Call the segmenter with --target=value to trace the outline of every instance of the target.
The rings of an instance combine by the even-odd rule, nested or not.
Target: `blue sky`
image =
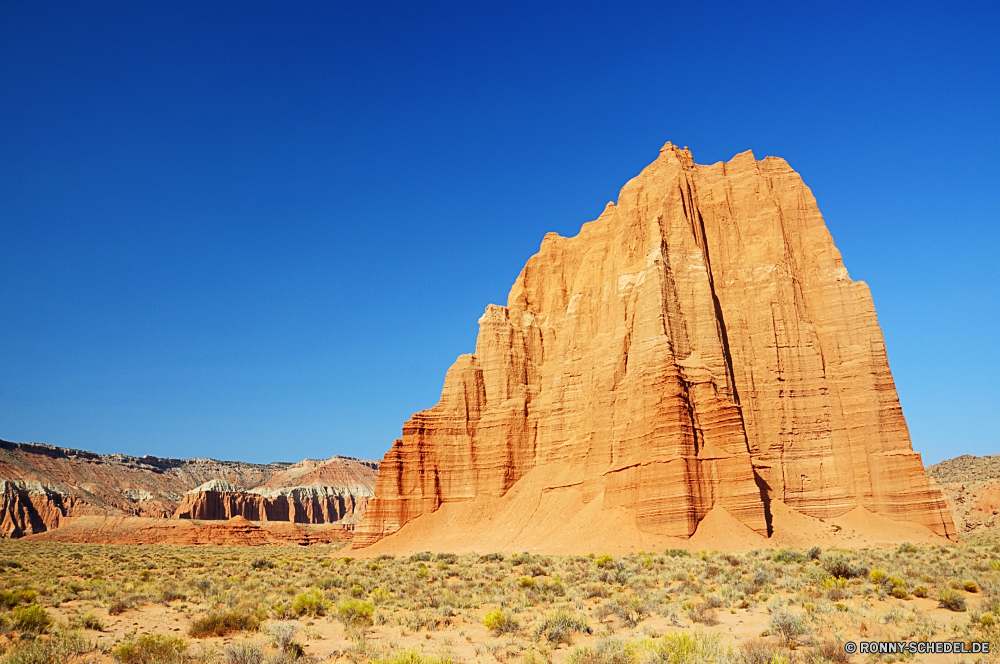
[[[348,455],[380,458],[411,414],[436,403],[446,370],[457,355],[474,350],[477,319],[488,303],[504,303],[511,284],[546,232],[573,235],[670,141],[690,147],[699,164],[727,159],[744,150],[785,157],[812,188],[852,276],[872,288],[913,444],[929,463],[955,455],[1000,453],[993,410],[1000,401],[997,273],[1000,254],[1000,11],[996,3],[630,3],[614,6],[603,3],[64,3],[4,2],[0,15],[0,437],[106,452],[269,461]]]

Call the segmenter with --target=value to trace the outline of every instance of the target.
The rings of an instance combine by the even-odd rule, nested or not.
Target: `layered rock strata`
[[[0,441],[0,536],[17,538],[58,528],[67,518],[86,516],[167,518],[178,512],[179,505],[193,502],[189,490],[212,482],[258,490],[258,511],[240,515],[269,514],[269,520],[279,520],[281,514],[300,523],[323,523],[344,521],[353,528],[374,487],[379,462],[337,457],[325,460],[307,460],[296,464],[274,463],[265,465],[202,459],[166,459],[149,456],[104,455],[46,445]],[[222,510],[217,518],[235,516]]]
[[[234,485],[214,481],[188,492],[175,513],[175,518],[199,519],[205,520],[228,519],[239,516],[252,521],[282,521],[313,524],[328,523],[356,524],[363,513],[373,492],[374,472],[370,483],[341,486],[312,485],[275,488],[262,487],[246,490]]]
[[[615,513],[638,533],[689,538],[711,510],[723,510],[756,533],[768,533],[771,500],[810,516],[827,519],[860,508],[952,537],[955,530],[940,491],[928,482],[919,457],[912,449],[868,287],[850,279],[809,189],[784,160],[769,157],[759,161],[748,151],[723,164],[696,165],[689,151],[667,144],[656,161],[623,187],[619,199],[571,239],[549,233],[514,283],[506,307],[490,305],[481,319],[475,354],[460,356],[448,372],[439,404],[412,417],[382,463],[374,498],[355,534],[355,546],[367,546],[445,507],[491,515],[503,510],[507,525],[540,517],[574,521],[580,514]],[[553,496],[571,494],[575,497],[559,503]],[[485,535],[470,532],[470,546]]]

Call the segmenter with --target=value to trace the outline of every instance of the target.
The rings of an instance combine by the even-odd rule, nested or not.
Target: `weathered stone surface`
[[[358,523],[373,493],[377,473],[372,463],[339,457],[321,462],[308,460],[276,474],[263,486],[247,490],[233,484],[214,480],[188,492],[175,513],[175,518],[201,519],[229,519],[238,515],[252,521],[285,521],[297,523]],[[314,484],[282,486],[290,482],[314,482]]]
[[[513,285],[506,307],[490,305],[481,319],[475,354],[461,356],[447,373],[440,403],[413,416],[383,461],[373,500],[355,535],[355,547],[365,547],[449,505],[449,516],[476,509],[486,517],[503,510],[509,523],[517,521],[515,503],[528,521],[559,493],[572,492],[579,499],[564,519],[616,510],[636,532],[688,538],[711,509],[723,509],[756,533],[766,533],[771,499],[814,518],[834,517],[859,508],[897,520],[914,522],[947,537],[955,531],[941,493],[926,479],[919,455],[912,450],[868,287],[850,279],[809,189],[784,160],[743,153],[726,163],[695,165],[689,151],[666,144],[657,160],[624,186],[618,200],[571,239],[549,233]],[[518,546],[544,540],[519,533]],[[486,535],[473,530],[468,533],[470,547]]]
[[[927,468],[928,475],[938,482],[946,494],[958,532],[964,534],[987,532],[1000,532],[1000,455],[978,457],[970,455],[963,455],[958,457],[938,463]]]

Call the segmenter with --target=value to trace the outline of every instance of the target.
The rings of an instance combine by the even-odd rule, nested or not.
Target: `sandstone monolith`
[[[850,279],[808,187],[783,159],[741,153],[725,164],[696,165],[689,151],[667,144],[653,163],[625,185],[615,202],[571,239],[550,233],[516,280],[505,307],[489,305],[481,319],[475,354],[460,356],[448,372],[439,404],[412,416],[382,462],[373,500],[355,534],[354,547],[368,546],[386,537],[461,524],[468,548],[560,547],[559,537],[610,527],[637,549],[659,537],[690,537],[709,512],[724,512],[751,531],[767,536],[773,500],[810,517],[829,519],[859,508],[896,520],[919,524],[942,536],[954,537],[954,527],[940,491],[928,482],[919,455],[913,451],[868,287]]]

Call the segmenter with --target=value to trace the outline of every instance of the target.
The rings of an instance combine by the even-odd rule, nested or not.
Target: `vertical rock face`
[[[175,518],[212,520],[229,519],[238,516],[253,521],[281,521],[312,524],[339,523],[352,526],[359,521],[372,495],[377,474],[377,463],[343,457],[334,457],[324,461],[308,460],[291,465],[276,473],[265,484],[249,490],[225,481],[213,480],[187,492],[174,514]]]
[[[919,523],[943,536],[955,532],[940,492],[928,483],[918,454],[912,450],[868,287],[850,279],[809,189],[783,159],[757,160],[748,152],[711,166],[694,165],[690,152],[666,144],[658,159],[622,189],[619,199],[571,239],[549,233],[514,283],[506,307],[490,305],[482,317],[475,355],[462,355],[447,373],[440,403],[413,416],[383,460],[373,500],[355,534],[355,546],[367,546],[446,505],[511,506],[516,493],[527,518],[555,492],[571,490],[579,497],[573,510],[617,510],[641,533],[688,537],[709,511],[719,507],[759,534],[768,533],[769,501],[778,500],[807,515],[826,519],[860,507],[894,519]]]

